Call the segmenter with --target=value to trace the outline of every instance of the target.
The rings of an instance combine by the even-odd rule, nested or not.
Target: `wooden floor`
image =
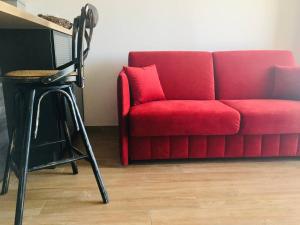
[[[102,171],[111,200],[110,205],[104,205],[99,201],[100,197],[90,167],[85,163],[80,163],[80,173],[76,176],[70,175],[71,169],[69,165],[55,170],[49,170],[30,174],[25,209],[24,225],[90,225],[94,224],[113,225],[234,225],[300,225],[300,161],[294,160],[276,160],[244,161],[240,160],[220,161],[174,162],[131,165],[123,168],[118,162],[117,141],[116,137],[91,130],[90,134]],[[16,179],[13,179],[10,191],[6,196],[0,198],[0,225],[13,225],[17,183]]]

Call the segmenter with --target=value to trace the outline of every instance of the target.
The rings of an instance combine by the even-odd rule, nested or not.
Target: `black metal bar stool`
[[[104,203],[108,203],[109,201],[99,169],[77,105],[75,97],[72,91],[72,86],[74,83],[78,86],[84,88],[84,61],[88,54],[94,27],[98,24],[98,13],[96,8],[90,4],[86,4],[81,11],[81,15],[74,19],[72,41],[72,45],[73,61],[57,70],[32,70],[12,71],[1,77],[2,82],[12,82],[18,87],[18,91],[15,97],[15,124],[10,142],[5,172],[1,194],[6,194],[8,190],[11,170],[15,173],[19,180],[15,219],[15,225],[22,225],[27,176],[28,172],[34,171],[70,163],[74,174],[78,173],[76,162],[78,160],[86,159],[90,162]],[[64,139],[35,146],[32,145],[32,139],[37,137],[39,129],[40,107],[44,98],[50,94],[55,95],[59,103],[58,111],[59,116],[58,119],[63,129]],[[47,145],[56,144],[65,142],[68,158],[29,168],[29,163],[30,153],[33,148],[38,148]],[[72,145],[66,114],[66,104],[68,104],[76,130],[80,132],[86,150],[86,154]]]

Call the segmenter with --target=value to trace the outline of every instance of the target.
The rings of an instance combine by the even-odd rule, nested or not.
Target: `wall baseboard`
[[[94,132],[106,134],[114,135],[118,136],[119,128],[118,126],[86,126],[87,131],[92,133]]]

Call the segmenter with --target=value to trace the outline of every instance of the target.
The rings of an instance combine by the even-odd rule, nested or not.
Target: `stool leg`
[[[10,162],[11,164],[10,159],[11,161],[10,156],[10,149],[7,154],[7,156],[4,175],[2,186],[2,189],[0,195],[4,195],[7,194],[9,186],[10,178]]]
[[[28,169],[28,165],[30,150],[32,127],[33,109],[36,90],[34,89],[30,91],[28,101],[24,102],[27,104],[28,102],[28,108],[25,108],[26,115],[23,133],[23,139],[21,152],[20,171],[19,185],[18,190],[17,199],[16,210],[15,221],[15,225],[22,225],[25,195],[27,178]]]
[[[70,132],[69,131],[67,123],[67,121],[63,121],[64,131],[67,141],[67,149],[69,157],[74,157],[74,153],[72,149]],[[76,162],[71,162],[72,170],[74,175],[78,174],[78,168]]]
[[[69,157],[74,157],[74,153],[72,149],[72,142],[71,137],[68,126],[67,121],[67,115],[66,102],[64,97],[62,96],[60,96],[59,103],[60,101],[62,110],[61,109],[59,113],[60,113],[60,120],[62,124],[64,132],[64,135],[66,139],[67,151]],[[75,162],[71,162],[72,171],[74,175],[78,174],[78,170],[77,163]]]
[[[14,129],[12,136],[9,146],[7,154],[7,157],[5,169],[3,182],[2,186],[2,190],[0,194],[1,195],[5,195],[8,191],[10,179],[10,175],[11,159],[12,150],[14,149],[15,141],[15,131]]]
[[[85,127],[80,114],[76,101],[75,97],[73,94],[71,87],[69,87],[68,90],[69,93],[72,98],[72,99],[76,113],[78,119],[80,131],[89,159],[91,165],[93,170],[94,175],[96,179],[97,184],[102,197],[102,199],[105,204],[109,202],[108,194],[107,193],[105,188],[104,183],[101,176],[98,165],[95,157],[85,129]]]

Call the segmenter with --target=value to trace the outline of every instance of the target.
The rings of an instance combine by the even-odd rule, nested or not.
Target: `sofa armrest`
[[[123,165],[128,165],[128,132],[129,134],[128,127],[128,116],[130,108],[130,92],[128,79],[124,71],[122,70],[119,75],[118,78],[117,84],[118,100],[118,111],[119,131],[120,151],[121,157],[121,161]]]

